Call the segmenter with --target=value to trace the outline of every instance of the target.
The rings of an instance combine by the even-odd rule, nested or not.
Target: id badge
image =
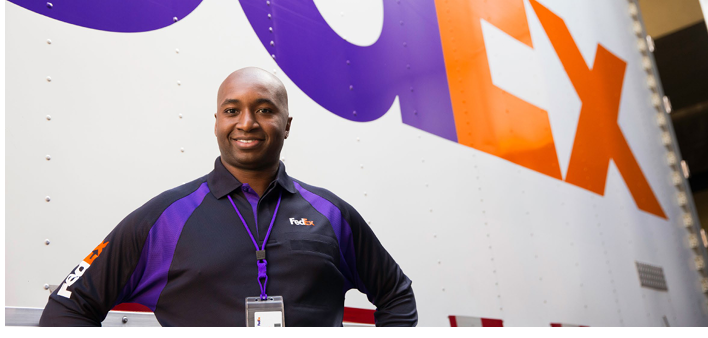
[[[261,300],[260,297],[248,297],[245,299],[246,327],[284,327],[284,305],[282,296],[268,296],[266,300]]]

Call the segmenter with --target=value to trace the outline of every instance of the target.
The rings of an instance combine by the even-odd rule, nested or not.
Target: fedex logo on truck
[[[330,28],[312,1],[240,1],[253,28],[267,51],[284,71],[307,95],[332,113],[352,121],[363,122],[375,120],[386,113],[397,96],[399,100],[403,123],[457,143],[477,149],[603,196],[610,160],[614,161],[639,209],[662,218],[666,216],[617,123],[626,62],[598,43],[593,66],[588,66],[563,19],[535,0],[529,0],[582,104],[566,176],[562,174],[547,112],[493,84],[482,26],[482,19],[528,47],[533,48],[524,0],[438,0],[433,1],[383,1],[384,22],[380,37],[373,45],[366,47],[353,45],[342,38]]]
[[[323,18],[313,1],[261,0],[241,0],[241,5],[251,25],[267,52],[294,83],[322,107],[343,118],[357,122],[373,121],[384,115],[398,96],[403,123],[454,142],[479,150],[603,196],[610,160],[614,161],[638,208],[661,218],[667,218],[617,122],[627,63],[602,45],[597,44],[592,67],[588,65],[563,19],[535,0],[529,1],[582,104],[567,170],[563,176],[547,111],[504,90],[493,83],[482,20],[529,48],[534,48],[523,0],[449,0],[383,1],[383,28],[377,41],[368,47],[353,45],[338,35]],[[139,0],[123,0],[119,7],[110,3],[85,1],[64,3],[53,9],[43,3],[26,0],[9,0],[14,3],[41,14],[85,27],[117,32],[136,32],[153,30],[171,25],[191,13],[202,0],[152,0],[150,6]]]

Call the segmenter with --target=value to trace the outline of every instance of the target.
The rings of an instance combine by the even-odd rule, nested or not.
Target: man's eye
[[[258,112],[263,113],[269,114],[273,112],[272,109],[268,108],[262,108],[258,109]]]
[[[228,110],[227,108],[224,112],[227,114],[235,114],[237,112],[236,109],[230,108]]]

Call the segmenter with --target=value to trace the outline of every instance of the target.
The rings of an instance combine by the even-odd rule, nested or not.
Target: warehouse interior
[[[647,33],[653,38],[655,44],[654,55],[664,91],[671,106],[670,113],[682,158],[685,163],[684,174],[688,179],[702,228],[704,232],[708,232],[708,64],[708,30],[704,16],[708,9],[708,1],[690,0],[638,0]],[[703,236],[704,245],[708,244]]]

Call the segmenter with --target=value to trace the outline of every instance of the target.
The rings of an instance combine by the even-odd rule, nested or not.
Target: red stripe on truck
[[[344,307],[343,320],[345,322],[357,323],[368,324],[375,324],[375,320],[374,315],[375,310],[348,307]]]

